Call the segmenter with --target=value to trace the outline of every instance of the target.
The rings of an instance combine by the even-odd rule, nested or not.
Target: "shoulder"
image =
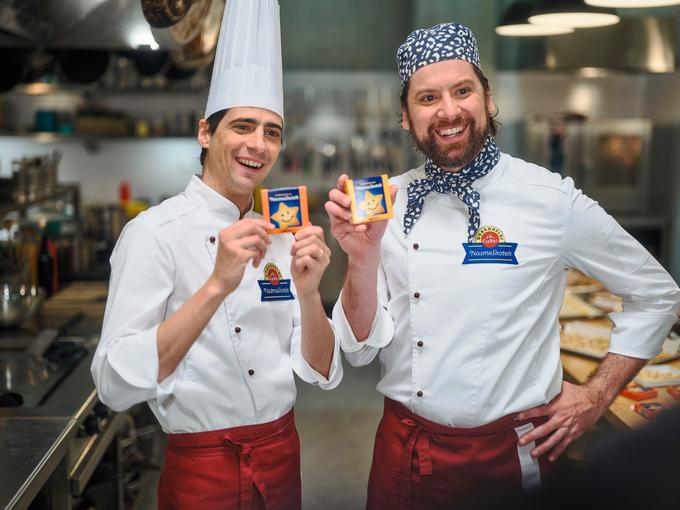
[[[503,154],[500,162],[502,178],[507,180],[524,188],[533,188],[538,192],[543,192],[551,190],[562,195],[569,195],[574,192],[575,187],[573,181],[570,177],[564,178],[558,174],[540,166],[506,154]]]
[[[419,166],[419,167],[411,169],[408,171],[399,175],[392,177],[389,180],[390,184],[397,185],[399,189],[407,188],[410,182],[416,179],[420,179],[425,177],[424,165]]]
[[[136,223],[143,227],[154,230],[161,228],[197,211],[199,207],[198,205],[189,201],[184,193],[180,193],[140,213],[131,223]]]

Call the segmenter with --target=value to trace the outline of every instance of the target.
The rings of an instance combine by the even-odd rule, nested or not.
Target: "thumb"
[[[398,186],[393,184],[392,183],[389,187],[390,194],[392,203],[394,204],[398,191]]]

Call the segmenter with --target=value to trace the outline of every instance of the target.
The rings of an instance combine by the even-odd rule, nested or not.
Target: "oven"
[[[577,116],[557,115],[551,118],[541,117],[530,117],[525,121],[523,155],[526,159],[566,176],[572,177],[577,187],[596,200],[609,212],[628,215],[647,213],[649,209],[650,191],[652,124],[648,119],[633,118],[625,119],[587,119]]]

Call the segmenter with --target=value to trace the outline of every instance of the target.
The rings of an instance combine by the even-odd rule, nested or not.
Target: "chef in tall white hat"
[[[293,234],[267,235],[273,226],[252,210],[252,195],[279,157],[283,131],[282,74],[278,1],[274,0],[229,0],[225,8],[205,117],[199,124],[202,176],[193,176],[185,191],[144,212],[127,224],[112,255],[110,288],[101,339],[91,368],[101,401],[118,411],[146,401],[169,438],[158,490],[158,508],[240,508],[293,509],[301,507],[300,454],[293,413],[296,392],[293,374],[326,390],[338,385],[342,377],[339,343],[325,315],[317,288],[331,256],[320,227],[309,226]],[[277,293],[264,292],[275,285]]]

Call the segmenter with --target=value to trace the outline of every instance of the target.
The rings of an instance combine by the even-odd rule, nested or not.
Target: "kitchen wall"
[[[612,73],[597,77],[563,73],[497,71],[493,74],[492,83],[502,125],[498,139],[502,150],[522,156],[522,122],[528,114],[550,116],[559,111],[577,112],[590,117],[626,118],[639,117],[650,118],[655,124],[656,149],[652,196],[654,206],[670,215],[670,268],[676,280],[680,281],[680,157],[680,103],[677,99],[680,82],[680,74],[651,75]],[[199,171],[198,146],[191,136],[173,138],[125,139],[104,138],[93,142],[78,138],[43,143],[35,138],[0,137],[0,176],[10,176],[12,160],[27,154],[46,152],[54,146],[65,152],[60,168],[60,181],[81,182],[84,203],[115,202],[119,181],[131,181],[134,196],[155,203],[182,190],[192,174]],[[319,145],[331,141],[339,147],[343,140],[348,143],[360,127],[367,141],[374,142],[384,130],[401,139],[403,151],[400,164],[395,166],[392,172],[419,162],[421,158],[413,153],[397,125],[398,83],[394,72],[316,72],[288,71],[285,77],[287,105],[287,143],[313,139],[312,150],[321,152]],[[139,118],[170,117],[178,113],[192,113],[199,117],[205,104],[205,92],[165,92],[158,95],[149,92],[96,94],[97,103],[115,109],[124,109]],[[32,124],[32,111],[37,108],[65,108],[82,103],[82,94],[66,92],[48,96],[4,95],[8,118],[24,128]],[[332,187],[333,176],[318,173],[299,175],[285,171],[278,164],[266,185],[275,186],[304,181],[319,190]]]

